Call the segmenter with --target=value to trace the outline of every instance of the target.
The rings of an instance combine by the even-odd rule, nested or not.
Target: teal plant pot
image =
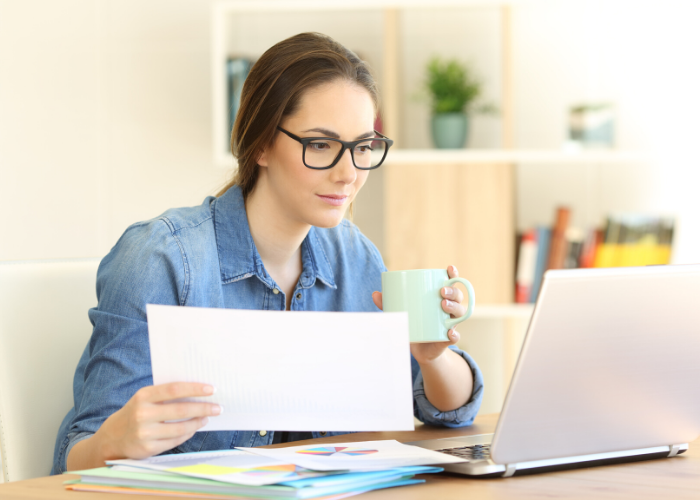
[[[467,141],[469,126],[468,116],[463,113],[444,113],[432,115],[431,126],[431,131],[434,144],[436,148],[447,149],[464,148]]]

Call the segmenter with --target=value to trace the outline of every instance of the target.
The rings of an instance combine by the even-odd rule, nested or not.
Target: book
[[[669,264],[671,261],[673,237],[674,233],[674,220],[671,218],[665,218],[660,221],[659,228],[658,246],[656,249],[654,257],[654,264],[660,265]]]
[[[227,72],[229,123],[229,138],[230,138],[241,101],[241,95],[244,83],[252,66],[252,62],[249,59],[241,57],[232,57],[227,60],[226,66]]]
[[[537,257],[534,277],[529,302],[532,303],[536,302],[541,285],[544,273],[547,267],[548,259],[550,250],[551,232],[550,228],[543,226],[539,226],[537,229]]]
[[[574,269],[580,267],[580,261],[585,239],[585,234],[581,229],[574,227],[569,227],[566,232],[565,236],[567,244],[566,247],[566,254],[563,265],[563,269]]]
[[[655,265],[664,265],[670,263],[672,245],[674,222],[673,218],[666,218],[635,214],[616,214],[607,217],[605,228],[601,242],[597,249],[594,262],[594,267],[621,267]]]
[[[580,258],[579,265],[582,268],[590,268],[594,267],[596,252],[602,240],[603,231],[598,229],[594,228],[589,230],[583,245]]]
[[[535,273],[537,261],[538,244],[537,243],[537,233],[535,229],[530,229],[524,233],[521,240],[518,258],[516,282],[516,303],[528,303],[530,300]]]
[[[548,260],[547,269],[559,269],[563,268],[567,250],[566,231],[568,227],[571,213],[570,208],[561,206],[557,208],[556,212],[555,221],[552,231],[549,256]]]
[[[603,237],[595,256],[594,267],[600,268],[603,267],[614,267],[618,261],[617,256],[618,244],[620,237],[621,225],[614,216],[608,216],[606,220],[605,227],[603,231]]]

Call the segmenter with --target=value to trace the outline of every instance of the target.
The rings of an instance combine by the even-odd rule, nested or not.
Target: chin
[[[345,214],[345,209],[338,215],[330,213],[321,216],[317,216],[310,219],[310,224],[316,227],[323,228],[332,228],[338,226],[342,221]]]
[[[342,222],[343,218],[342,217],[333,221],[332,222],[325,219],[322,221],[317,222],[319,223],[313,223],[312,225],[319,228],[332,228],[336,227]]]

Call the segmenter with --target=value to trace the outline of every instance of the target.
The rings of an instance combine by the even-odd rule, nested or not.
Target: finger
[[[463,316],[466,312],[466,308],[459,303],[446,299],[442,301],[442,305],[443,311],[449,314],[453,315],[453,317],[458,317]]]
[[[137,394],[144,392],[142,401],[154,403],[177,399],[192,397],[204,397],[212,395],[215,392],[213,387],[207,384],[184,382],[175,382],[142,388]]]
[[[383,310],[383,299],[382,292],[378,292],[376,291],[372,293],[372,298],[374,303],[378,308]]]
[[[450,341],[448,345],[453,345],[458,343],[461,337],[459,333],[454,329],[453,329],[448,332],[448,337]]]
[[[156,405],[154,409],[157,411],[157,415],[152,420],[159,422],[177,420],[185,420],[200,417],[217,416],[222,413],[222,408],[219,404],[188,402],[181,402],[177,403],[168,403]]]
[[[149,440],[175,439],[192,434],[196,432],[208,423],[209,420],[206,416],[178,422],[167,422],[154,425],[148,434]]]
[[[449,265],[447,269],[448,276],[450,279],[459,276],[458,270],[457,270],[456,266],[452,265]]]
[[[458,288],[454,287],[443,287],[441,290],[442,297],[456,302],[460,303],[464,300],[464,295],[462,291]]]

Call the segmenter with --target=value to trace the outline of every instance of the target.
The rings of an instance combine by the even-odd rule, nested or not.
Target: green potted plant
[[[482,92],[482,85],[467,65],[455,60],[444,61],[435,56],[428,62],[426,87],[431,96],[432,108],[431,131],[434,144],[438,148],[462,148],[466,145],[469,128],[469,116],[476,113],[491,113],[496,110],[492,105],[481,103],[479,99]]]

